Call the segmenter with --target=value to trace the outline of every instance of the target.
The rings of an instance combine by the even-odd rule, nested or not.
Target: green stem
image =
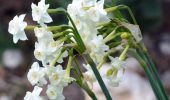
[[[53,60],[55,61],[51,61],[53,62],[49,65],[51,66],[55,66],[56,63],[63,53],[65,52],[66,48],[62,48],[62,49],[55,59]]]
[[[83,78],[84,77],[82,73],[83,73],[81,70],[80,64],[78,62],[75,56],[74,60],[78,70],[81,77]]]
[[[51,26],[47,27],[47,30],[52,31],[62,31],[67,29],[71,29],[73,28],[67,25],[60,25],[58,26]]]
[[[59,8],[55,9],[49,9],[48,12],[49,13],[55,14],[62,13],[66,15],[70,21],[74,29],[74,32],[73,32],[75,36],[77,44],[80,46],[80,53],[83,53],[86,49],[85,44],[84,46],[83,40],[82,40],[80,35],[77,29],[75,24],[74,23],[74,22],[69,14],[70,13],[66,13],[68,12],[64,9],[62,8]]]
[[[70,33],[74,33],[71,31],[64,31],[62,32],[58,32],[54,34],[53,33],[53,38],[56,38],[60,36],[69,34]]]
[[[69,52],[69,58],[66,70],[66,75],[69,76],[70,76],[71,64],[72,64],[73,56],[73,50],[72,48]]]
[[[145,61],[141,58],[140,54],[135,52],[136,51],[131,50],[127,51],[138,60],[145,72],[148,78],[154,93],[157,99],[158,100],[163,100],[160,98],[162,98],[159,90],[156,83],[154,78],[151,72],[148,67],[148,66]]]
[[[149,65],[149,67],[152,72],[153,76],[154,76],[156,81],[157,81],[158,86],[161,90],[161,92],[164,97],[162,98],[166,98],[163,100],[168,100],[168,97],[166,92],[161,81],[158,73],[155,67],[155,65],[152,60],[149,56],[147,52],[148,51],[142,48],[146,48],[144,46],[140,45],[141,50],[139,50],[137,51],[141,53],[140,54]]]
[[[106,58],[103,58],[102,60],[97,67],[98,70],[100,70],[105,62],[106,62]]]
[[[107,100],[112,100],[112,99],[111,95],[110,95],[108,90],[105,85],[100,75],[100,74],[97,69],[96,65],[92,59],[87,53],[86,55],[83,56],[85,57],[87,61],[90,65],[93,71],[95,76],[96,76],[96,80],[97,79],[100,86]]]
[[[76,55],[73,60],[75,61],[77,67],[75,68],[78,79],[77,79],[76,83],[87,92],[87,93],[93,100],[97,100],[97,98],[93,91],[90,89],[88,85],[85,81],[83,83],[82,77],[83,79],[83,74],[82,73],[84,72],[82,72],[79,64],[76,58]]]
[[[107,51],[102,60],[97,67],[98,70],[100,70],[103,64],[107,61],[107,57],[111,54],[115,53],[117,50],[115,48],[111,48],[108,52]]]
[[[108,12],[110,12],[115,11],[121,9],[126,9],[129,13],[135,25],[136,23],[137,25],[137,22],[134,16],[132,11],[128,6],[124,5],[120,5],[116,6],[104,9]]]
[[[126,54],[130,46],[129,45],[128,43],[125,48],[119,57],[120,60],[124,60],[126,56]]]
[[[121,26],[117,26],[111,33],[104,38],[103,42],[105,43],[111,40],[111,38],[116,32],[116,30]]]
[[[168,97],[166,92],[161,82],[158,74],[155,68],[155,66],[153,66],[148,58],[147,58],[145,53],[147,52],[141,51],[142,49],[141,50],[137,50],[141,56],[142,58],[143,56],[144,61],[148,63],[148,67],[154,78],[156,85],[157,83],[157,88],[158,88],[160,93],[159,93],[162,97],[161,96],[161,100],[168,100]]]
[[[27,30],[35,30],[33,29],[37,26],[33,26],[29,25],[24,29]]]
[[[165,90],[165,88],[164,88],[159,76],[158,72],[157,71],[153,62],[147,53],[145,53],[145,55],[150,65],[153,72],[160,87],[165,97],[165,100],[169,100],[167,93]]]

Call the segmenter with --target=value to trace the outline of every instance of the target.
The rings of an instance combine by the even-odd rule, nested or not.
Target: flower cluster
[[[49,4],[45,4],[45,0],[41,0],[36,6],[33,2],[31,6],[32,10],[32,15],[33,21],[36,21],[38,25],[34,26],[30,26],[24,21],[25,13],[19,16],[15,16],[13,20],[10,21],[8,30],[11,35],[12,33],[14,43],[16,43],[20,40],[28,40],[24,30],[33,30],[37,39],[35,43],[35,47],[34,54],[35,58],[42,63],[42,67],[38,62],[34,62],[28,72],[27,77],[30,82],[34,87],[34,90],[31,92],[27,92],[24,100],[41,100],[44,98],[40,94],[43,89],[42,87],[47,87],[46,93],[49,99],[54,100],[64,100],[63,92],[63,88],[69,85],[72,81],[77,80],[75,82],[85,89],[90,89],[86,83],[94,84],[92,83],[96,81],[97,78],[101,76],[96,74],[109,59],[112,67],[104,73],[106,74],[101,77],[104,78],[108,81],[111,86],[118,86],[122,79],[124,75],[126,54],[130,47],[134,46],[142,40],[141,32],[140,31],[139,26],[130,24],[126,21],[122,21],[109,17],[107,13],[111,10],[109,9],[104,9],[104,0],[73,0],[71,4],[68,5],[67,10],[59,9],[49,9]],[[52,18],[50,17],[49,13],[55,13],[55,14],[63,12],[67,16],[69,20],[68,25],[49,26],[46,24],[53,22]],[[81,68],[78,68],[79,63],[76,62],[76,57],[79,53],[80,56],[89,55],[85,57],[89,57],[86,64],[82,65],[88,70],[82,74]],[[70,77],[70,72],[72,68],[78,75],[78,79]],[[60,64],[64,62],[63,58],[68,58],[68,62],[65,70]],[[113,57],[114,52],[121,52],[120,57]],[[71,65],[74,60],[76,64],[76,67]],[[96,68],[90,68],[94,66]],[[87,90],[88,92],[92,90]]]
[[[53,37],[53,33],[47,29],[47,27],[46,23],[48,23],[52,22],[52,18],[49,15],[47,11],[49,7],[49,4],[45,5],[45,0],[41,0],[38,4],[39,5],[35,5],[33,2],[31,6],[32,10],[32,16],[33,20],[38,22],[37,23],[42,27],[34,27],[35,36],[37,37],[37,42],[35,43],[35,47],[34,54],[36,59],[42,62],[42,63],[44,67],[40,67],[39,63],[38,62],[34,62],[31,67],[31,68],[28,73],[27,77],[30,82],[34,87],[35,85],[33,92],[27,92],[25,97],[24,100],[40,100],[44,99],[40,96],[41,91],[44,90],[40,87],[48,84],[47,88],[46,93],[50,100],[51,99],[64,100],[64,96],[62,94],[63,88],[67,86],[70,82],[75,80],[66,74],[66,70],[63,70],[61,65],[53,66],[49,65],[61,51],[63,47],[62,47],[64,42],[61,40],[56,41]],[[13,39],[14,43],[17,43],[19,39],[22,40],[27,40],[24,30],[27,26],[27,23],[23,21],[25,16],[25,14],[23,14],[18,17],[19,16],[15,16],[13,20],[9,22],[9,33],[13,34]],[[63,62],[63,58],[68,56],[68,55],[67,51],[64,51],[64,52],[57,61],[58,63],[62,63]]]
[[[109,22],[109,18],[107,17],[107,13],[103,8],[104,4],[104,0],[101,0],[97,2],[97,0],[73,0],[71,4],[69,4],[67,10],[70,15],[75,23],[76,27],[77,27],[80,34],[86,46],[88,52],[95,62],[97,64],[100,62],[102,57],[104,56],[105,52],[109,50],[109,47],[103,42],[103,38],[102,35],[98,35],[98,31],[96,30],[100,27],[97,27],[98,24],[106,22]]]

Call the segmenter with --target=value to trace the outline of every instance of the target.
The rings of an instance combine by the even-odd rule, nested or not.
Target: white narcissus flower
[[[39,42],[43,42],[48,43],[52,41],[54,41],[53,38],[53,33],[52,32],[47,30],[47,26],[44,26],[40,28],[36,27],[34,28],[35,36],[37,37],[38,41]]]
[[[39,59],[37,60],[42,61],[43,65],[45,65],[49,63],[55,59],[58,55],[62,49],[63,43],[64,42],[56,41],[52,40],[54,41],[50,41],[46,43],[42,41],[40,42],[36,42],[35,45],[34,55],[36,59]],[[68,52],[66,50],[60,57],[57,62],[60,63],[64,62],[63,61],[63,57],[64,58],[68,56]]]
[[[114,68],[119,70],[120,69],[125,68],[125,61],[120,60],[119,57],[112,58],[114,57],[109,56],[109,58],[111,61],[111,66]]]
[[[31,67],[31,68],[28,73],[27,76],[27,77],[29,81],[32,85],[41,84],[39,85],[46,84],[47,82],[44,77],[45,76],[45,72],[44,74],[42,67],[41,69],[39,65],[37,62],[34,62]]]
[[[35,47],[34,54],[35,58],[41,61],[45,60],[46,58],[46,49],[47,51],[46,45],[42,42],[38,43],[38,42],[35,43]]]
[[[95,22],[108,22],[109,20],[107,16],[107,12],[105,11],[103,7],[104,5],[104,0],[102,0],[98,1],[95,5],[95,6],[90,7],[87,11],[87,12],[89,16],[88,15],[89,19],[90,19]]]
[[[122,25],[129,29],[129,30],[132,34],[138,44],[142,39],[142,36],[141,31],[138,25],[129,24],[129,23],[122,22]]]
[[[64,87],[68,85],[68,83],[69,83],[74,80],[73,78],[69,77],[66,76],[66,70],[63,70],[61,65],[57,65],[56,67],[46,67],[45,70],[46,73],[49,78],[50,84],[56,86]]]
[[[117,69],[113,69],[113,73],[110,75],[106,75],[104,76],[107,80],[109,84],[110,85],[114,87],[120,86],[118,85],[122,82],[124,74],[124,69],[118,70]]]
[[[98,53],[101,52],[101,53],[105,51],[108,51],[109,49],[109,47],[105,44],[104,44],[102,35],[100,35],[96,37],[91,41],[90,40],[91,51],[94,52]]]
[[[40,94],[42,90],[43,89],[37,86],[35,86],[33,91],[31,92],[27,91],[29,92],[26,92],[26,97],[25,95],[24,100],[43,100],[42,96],[41,98],[40,95]]]
[[[88,44],[86,42],[87,46],[87,49],[90,53],[90,55],[95,62],[98,63],[103,59],[100,58],[104,58],[103,57],[105,53],[105,52],[109,50],[109,47],[107,45],[103,43],[103,37],[100,35],[90,41]]]
[[[109,58],[111,61],[111,69],[109,69],[106,73],[106,75],[104,75],[104,78],[106,78],[108,82],[111,86],[115,87],[119,86],[119,85],[123,78],[125,69],[125,61],[120,60],[118,57],[112,58],[114,57],[109,56]]]
[[[38,4],[38,6],[36,6],[33,2],[31,6],[32,10],[32,14],[33,20],[38,22],[38,23],[42,25],[42,24],[47,23],[53,22],[52,21],[52,19],[49,15],[47,11],[49,7],[49,4],[46,5],[45,2],[45,0],[41,0]]]
[[[55,67],[54,68],[53,72],[52,70],[49,76],[50,83],[54,85],[62,85],[60,83],[63,78],[63,77],[66,73],[66,71],[62,69],[62,67],[63,66],[59,65]]]
[[[16,43],[19,41],[17,40],[27,40],[27,37],[26,37],[24,29],[27,27],[27,23],[23,21],[25,16],[25,14],[20,15],[19,17],[17,16],[14,17],[13,20],[10,21],[9,24],[8,32],[13,35],[13,42]]]
[[[51,85],[48,85],[46,93],[50,100],[64,100],[65,98],[63,94],[62,95],[63,90],[63,89],[64,88]]]

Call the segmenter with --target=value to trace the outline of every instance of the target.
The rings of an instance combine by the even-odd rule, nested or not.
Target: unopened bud
[[[108,69],[106,75],[109,76],[111,76],[113,73],[113,69],[109,69],[109,71]]]
[[[121,38],[124,39],[128,39],[129,37],[129,33],[125,32],[124,31],[121,35]]]

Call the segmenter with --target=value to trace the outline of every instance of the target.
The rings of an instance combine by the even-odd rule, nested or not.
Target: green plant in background
[[[166,92],[160,80],[159,76],[151,59],[148,54],[146,49],[142,41],[142,35],[140,29],[134,16],[131,10],[128,6],[124,5],[116,5],[113,0],[113,5],[106,5],[104,9],[104,0],[96,1],[98,0],[73,0],[72,3],[67,6],[67,11],[63,8],[49,9],[49,4],[45,4],[45,0],[41,0],[37,5],[33,3],[31,6],[32,10],[32,14],[33,20],[39,24],[35,26],[28,25],[24,20],[25,14],[19,16],[15,16],[14,19],[9,22],[9,33],[13,35],[13,40],[15,44],[20,40],[28,40],[24,30],[34,30],[37,40],[35,43],[34,57],[42,63],[43,67],[40,67],[39,62],[34,62],[31,67],[28,73],[27,77],[30,82],[34,87],[34,90],[31,92],[27,92],[23,100],[40,100],[44,99],[40,95],[43,86],[47,86],[46,93],[49,99],[56,100],[62,100],[65,98],[62,93],[63,88],[75,82],[83,89],[86,91],[93,100],[97,100],[97,98],[90,86],[96,81],[98,82],[107,100],[113,100],[107,88],[103,79],[106,79],[109,84],[114,87],[118,86],[121,81],[123,76],[126,71],[125,66],[125,60],[130,56],[135,57],[139,62],[146,73],[156,97],[159,100],[168,100]],[[69,20],[68,24],[63,24],[59,25],[55,24],[48,25],[46,24],[51,23],[55,20],[51,18],[50,14],[53,15],[58,14],[62,14]],[[111,67],[110,66],[103,76],[99,71],[102,71],[103,64],[107,63],[107,61],[110,61]],[[121,12],[121,10],[127,11],[129,16],[133,22],[133,25],[125,18]],[[86,72],[82,72],[80,62],[78,62],[78,57],[81,57],[83,60],[83,65],[87,70]],[[67,62],[65,70],[60,64],[64,62]],[[71,77],[71,70],[76,74],[76,78]],[[120,52],[120,56],[114,56],[115,52]],[[68,60],[64,61],[63,58],[68,58]],[[112,14],[112,16],[108,16],[108,14]]]

